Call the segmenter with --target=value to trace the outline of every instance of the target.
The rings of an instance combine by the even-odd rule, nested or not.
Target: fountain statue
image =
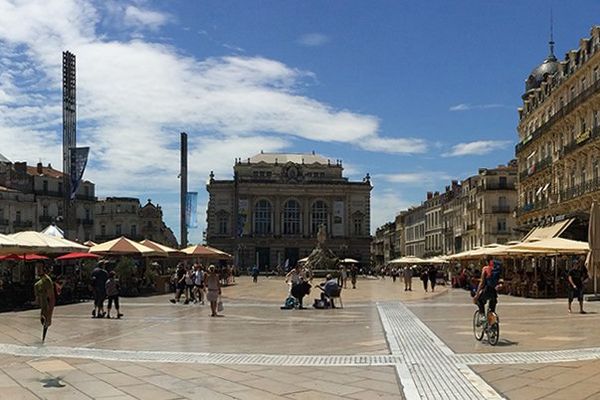
[[[338,268],[339,261],[335,254],[328,248],[325,243],[327,237],[326,226],[322,223],[319,227],[317,234],[317,246],[312,251],[308,257],[304,267],[310,271],[312,276],[313,270],[337,270]]]

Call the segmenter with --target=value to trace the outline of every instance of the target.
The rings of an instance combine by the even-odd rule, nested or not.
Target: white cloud
[[[374,179],[380,179],[390,183],[413,184],[421,185],[426,184],[430,184],[436,182],[452,180],[451,176],[444,172],[438,171],[419,171],[417,172],[413,172],[389,174],[378,174],[374,176]]]
[[[476,141],[464,143],[460,143],[452,147],[450,151],[444,154],[445,157],[461,156],[470,155],[484,155],[492,152],[492,151],[504,149],[512,143],[511,141],[491,140],[479,140],[481,141]]]
[[[395,138],[371,136],[365,138],[360,142],[360,146],[366,150],[396,154],[409,154],[422,153],[426,152],[428,146],[425,140],[413,138]]]
[[[171,16],[167,14],[137,7],[133,5],[129,5],[125,8],[123,20],[127,25],[135,27],[144,27],[152,29],[156,29],[167,23],[171,20]]]
[[[411,204],[398,193],[390,189],[382,189],[375,185],[372,192],[371,205],[371,234],[374,234],[376,229],[386,223],[394,220],[397,213],[408,208]]]
[[[448,111],[467,111],[481,109],[504,108],[508,107],[507,106],[500,104],[472,104],[462,103],[450,107]]]
[[[329,42],[330,38],[326,35],[319,33],[309,33],[303,35],[298,39],[298,43],[304,46],[311,47],[316,47],[321,46]]]

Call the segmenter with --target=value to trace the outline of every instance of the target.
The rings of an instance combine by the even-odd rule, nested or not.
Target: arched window
[[[283,216],[283,234],[297,234],[301,233],[300,226],[300,217],[301,219],[300,205],[297,201],[292,199],[287,201],[284,205]]]
[[[272,232],[272,216],[271,218],[272,210],[271,203],[264,199],[257,202],[254,209],[254,216],[255,228],[254,230],[256,234],[268,234]]]
[[[229,215],[226,211],[221,211],[217,213],[217,230],[218,234],[225,235],[229,233]]]
[[[311,213],[311,233],[316,234],[318,231],[321,224],[327,226],[328,214],[328,209],[326,204],[323,200],[319,200],[314,202],[312,206]]]

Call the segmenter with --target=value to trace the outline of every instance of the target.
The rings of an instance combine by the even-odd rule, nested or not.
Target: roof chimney
[[[37,173],[41,175],[43,172],[43,166],[41,162],[38,162],[37,165]]]
[[[429,200],[433,197],[433,193],[431,192],[427,192],[427,200]]]

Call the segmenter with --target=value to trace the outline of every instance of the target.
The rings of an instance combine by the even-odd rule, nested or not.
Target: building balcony
[[[499,206],[492,206],[492,213],[510,213],[511,211],[511,207],[507,205],[501,205],[503,206],[497,205]]]
[[[468,203],[467,204],[466,206],[467,210],[473,210],[477,208],[477,203],[473,201]]]
[[[93,226],[94,222],[94,220],[92,219],[86,219],[78,218],[77,220],[77,224],[80,225],[89,226]]]
[[[20,220],[22,221],[13,221],[13,227],[18,228],[30,228],[33,226],[33,222],[31,221],[26,221]]]
[[[517,144],[515,150],[517,155],[525,149],[545,132],[549,130],[556,123],[561,120],[585,101],[600,91],[600,79],[592,84],[578,95],[576,96],[564,106],[562,107],[547,121],[539,127],[526,139],[524,141]]]
[[[595,178],[584,183],[567,188],[561,191],[559,197],[559,202],[567,201],[572,199],[578,197],[582,196],[588,193],[600,190],[600,178]]]
[[[542,171],[552,164],[552,158],[553,157],[549,156],[538,162],[537,162],[533,165],[527,169],[520,172],[519,177],[520,181],[522,181],[527,178],[536,174],[537,173]]]
[[[544,199],[539,201],[523,205],[518,211],[518,214],[521,215],[548,207],[549,203],[547,199]]]
[[[509,184],[503,185],[497,184],[499,183],[495,183],[493,184],[489,184],[476,187],[478,192],[489,191],[495,191],[512,190],[516,190],[515,186]]]
[[[600,137],[600,125],[590,130],[585,131],[580,133],[573,141],[563,147],[560,152],[561,158],[571,153],[581,147],[595,140]]]

